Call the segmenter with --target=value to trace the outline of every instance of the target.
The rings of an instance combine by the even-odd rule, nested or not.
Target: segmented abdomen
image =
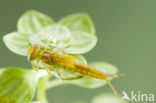
[[[70,68],[65,68],[74,72],[76,72],[80,74],[84,74],[83,75],[95,78],[100,79],[106,80],[107,76],[106,74],[91,67],[86,65],[81,64],[77,62],[75,62],[74,67]]]

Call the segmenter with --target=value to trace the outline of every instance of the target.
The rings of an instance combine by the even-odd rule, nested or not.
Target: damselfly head
[[[28,60],[31,61],[36,60],[40,51],[40,45],[35,44],[35,45],[30,47],[28,50],[27,55],[28,53]]]

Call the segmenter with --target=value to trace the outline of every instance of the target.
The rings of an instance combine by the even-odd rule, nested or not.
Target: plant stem
[[[40,101],[44,103],[48,103],[48,101],[46,97],[46,91],[47,89],[46,84],[49,79],[48,77],[44,77],[38,82],[38,86],[37,90],[38,88],[37,95],[37,101]]]
[[[48,103],[48,101],[46,97],[46,89],[44,88],[38,88],[37,95],[37,99],[38,101],[42,101],[44,103]]]

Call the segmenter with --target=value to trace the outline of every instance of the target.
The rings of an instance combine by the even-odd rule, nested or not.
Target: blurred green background
[[[128,92],[132,91],[144,93],[153,93],[156,95],[156,46],[156,0],[24,0],[0,0],[0,37],[8,33],[16,30],[16,23],[19,17],[26,11],[32,9],[38,10],[42,12],[47,14],[57,21],[62,17],[74,13],[81,12],[85,12],[89,14],[92,18],[96,28],[97,35],[99,39],[97,45],[93,50],[88,53],[84,55],[89,62],[96,61],[106,61],[111,63],[115,65],[120,69],[120,73],[128,74],[124,77],[112,80],[114,85],[120,94],[124,90]],[[48,98],[50,102],[57,103],[71,103],[71,101],[80,101],[78,100],[90,101],[92,97],[98,94],[103,93],[112,93],[111,89],[107,86],[95,89],[86,89],[76,86],[68,85],[64,85],[48,91]],[[29,68],[32,66],[27,62],[27,58],[15,54],[10,51],[5,47],[4,43],[0,39],[0,67],[16,66]]]

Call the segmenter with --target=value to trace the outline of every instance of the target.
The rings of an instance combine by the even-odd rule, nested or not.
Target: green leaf
[[[102,86],[106,84],[107,84],[106,81],[98,79],[93,78],[91,77],[87,77],[87,76],[83,78],[78,80],[74,80],[70,83],[77,85],[82,86],[80,87],[91,88],[97,88]],[[117,74],[118,70],[116,67],[111,64],[104,62],[94,62],[89,64],[90,66],[95,68],[100,71],[108,74]],[[109,80],[113,79],[114,78],[109,78]]]
[[[71,34],[70,30],[67,30],[69,29],[64,26],[59,24],[54,24],[56,25],[51,25],[46,27],[46,28],[40,30],[39,33],[39,34],[48,35],[49,35],[56,39],[56,41],[65,41],[70,39]]]
[[[58,24],[56,24],[48,26],[43,29],[42,29],[37,33],[33,35],[30,36],[29,40],[31,44],[39,44],[44,47],[46,46],[44,45],[47,45],[45,41],[42,40],[49,40],[51,44],[49,44],[54,46],[52,47],[55,47],[59,49],[59,48],[63,48],[68,44],[65,42],[68,42],[71,36],[71,34],[70,30],[66,27],[62,25]]]
[[[77,31],[73,32],[72,31],[72,35],[70,40],[68,44],[70,48],[66,49],[66,52],[72,54],[80,54],[85,53],[89,51],[95,46],[97,41],[97,37],[95,35],[91,35],[85,32]]]
[[[0,68],[0,74],[3,72],[4,68]]]
[[[32,101],[34,102],[30,102],[33,103],[44,103],[41,101]]]
[[[15,32],[10,33],[8,34],[3,37],[3,40],[8,49],[17,54],[25,56],[27,55],[27,51],[29,47],[29,41],[28,40],[29,34],[25,33]]]
[[[22,15],[18,21],[17,27],[19,32],[30,33],[35,33],[39,31],[41,29],[49,25],[54,24],[54,21],[48,16],[40,12],[33,10],[29,10],[31,11],[27,11],[24,15]]]
[[[59,23],[64,25],[68,27],[71,31],[79,31],[86,32],[90,34],[95,34],[95,30],[94,25],[91,19],[88,14],[84,13],[76,13],[78,14],[73,14],[65,17],[60,20]]]
[[[21,68],[13,67],[8,68],[4,69],[2,73],[0,75],[0,102],[3,103],[30,103],[34,95],[36,87],[37,82],[40,78],[41,76],[42,78],[42,74],[39,73],[35,71]]]

